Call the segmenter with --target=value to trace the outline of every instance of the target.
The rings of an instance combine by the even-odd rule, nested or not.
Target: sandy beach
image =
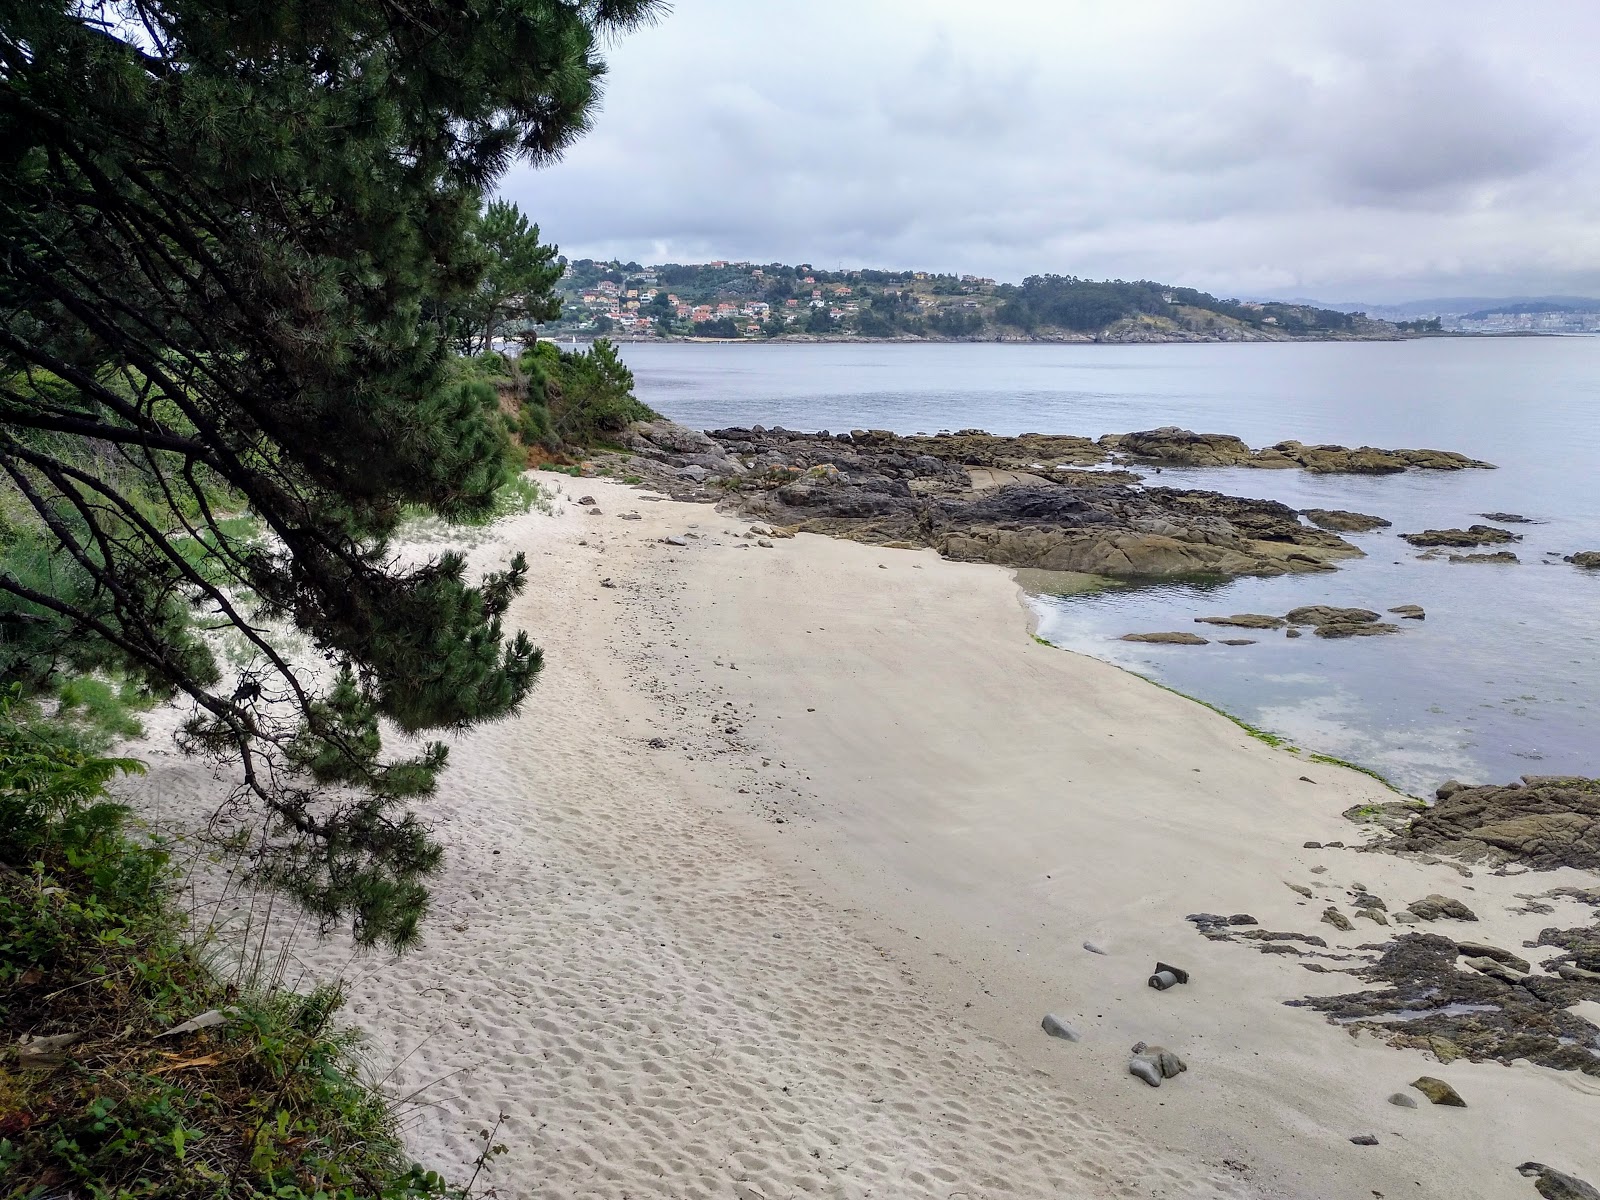
[[[1287,1000],[1365,986],[1341,974],[1311,974],[1293,957],[1200,938],[1186,913],[1250,913],[1263,928],[1321,935],[1333,954],[1393,935],[1362,920],[1346,933],[1318,921],[1357,882],[1396,908],[1432,892],[1464,900],[1480,915],[1470,936],[1518,951],[1544,926],[1580,924],[1590,910],[1556,899],[1554,915],[1512,915],[1520,894],[1595,882],[1573,871],[1504,876],[1303,843],[1361,840],[1342,810],[1395,798],[1371,777],[1274,750],[1208,709],[1098,661],[1039,644],[1010,571],[807,535],[760,545],[737,518],[589,479],[560,481],[568,496],[593,494],[601,516],[568,501],[500,524],[470,552],[477,567],[526,551],[532,582],[510,614],[546,650],[546,670],[521,714],[458,740],[441,793],[422,807],[448,849],[422,948],[401,959],[353,955],[342,939],[300,939],[296,959],[308,977],[342,974],[377,1077],[406,1102],[413,1149],[424,1163],[463,1177],[499,1113],[506,1150],[482,1174],[501,1197],[1074,1197],[1497,1198],[1535,1195],[1514,1167],[1527,1159],[1600,1179],[1600,1078],[1526,1065],[1439,1061],[1339,1027]],[[148,813],[181,817],[201,810],[218,787],[199,766],[156,743],[136,796]],[[1130,1047],[1139,1040],[1172,1048],[1190,1069],[1154,1090],[1126,1072]],[[1425,1073],[1450,1081],[1469,1107],[1394,1107],[1386,1098]],[[1158,958],[1188,969],[1191,983],[1159,993],[1144,984]],[[1048,1011],[1082,1031],[1078,1043],[1046,1037],[1038,1025]]]

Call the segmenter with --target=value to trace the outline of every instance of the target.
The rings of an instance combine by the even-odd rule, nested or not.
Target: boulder
[[[1517,564],[1520,560],[1515,553],[1509,551],[1447,556],[1450,563],[1479,563],[1502,564]]]
[[[1297,607],[1286,615],[1285,620],[1291,624],[1319,626],[1327,624],[1356,624],[1378,622],[1380,614],[1370,610],[1319,605]]]
[[[1342,931],[1349,931],[1353,929],[1351,921],[1335,907],[1329,906],[1322,915],[1321,922],[1329,924]]]
[[[1571,563],[1583,569],[1600,569],[1600,550],[1578,552],[1564,557],[1564,561]]]
[[[1374,622],[1350,623],[1337,622],[1318,625],[1314,631],[1317,636],[1324,638],[1340,638],[1374,636],[1396,633],[1400,631],[1398,626],[1390,623]]]
[[[1393,526],[1392,522],[1376,516],[1345,510],[1310,509],[1304,510],[1303,515],[1319,528],[1340,532],[1351,532],[1360,533]]]
[[[1474,524],[1468,528],[1428,529],[1418,532],[1398,535],[1406,542],[1416,547],[1448,547],[1463,548],[1520,541],[1522,536],[1503,529],[1482,524]]]
[[[1168,464],[1194,466],[1223,466],[1244,465],[1251,460],[1252,452],[1246,443],[1236,436],[1219,434],[1201,434],[1176,427],[1167,427],[1122,435],[1117,444],[1117,449],[1136,458]]]
[[[1142,643],[1185,645],[1207,645],[1208,640],[1192,633],[1184,632],[1150,632],[1148,633],[1132,633],[1124,635],[1119,639],[1124,641]]]

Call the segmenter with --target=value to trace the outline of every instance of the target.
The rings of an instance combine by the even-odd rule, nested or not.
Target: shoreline
[[[1394,797],[1365,775],[1278,754],[1218,715],[1120,668],[1030,638],[1035,614],[1007,569],[805,534],[760,547],[743,519],[587,478],[601,517],[571,505],[506,521],[470,549],[474,568],[526,549],[532,583],[508,616],[547,649],[548,667],[523,714],[458,740],[439,795],[420,806],[449,848],[421,949],[399,962],[360,959],[347,1015],[368,1031],[373,1062],[399,1095],[425,1088],[411,1136],[426,1165],[457,1169],[478,1151],[477,1129],[505,1111],[507,1154],[484,1175],[505,1196],[635,1195],[1151,1196],[1520,1195],[1515,1165],[1530,1158],[1594,1179],[1600,1080],[1524,1066],[1436,1061],[1345,1032],[1284,1000],[1355,985],[1302,971],[1294,960],[1197,937],[1189,911],[1249,912],[1269,928],[1314,932],[1345,953],[1382,930],[1337,933],[1316,918],[1355,877],[1399,905],[1433,891],[1468,898],[1483,920],[1470,934],[1515,947],[1528,926],[1504,913],[1516,893],[1582,881],[1578,872],[1468,879],[1451,866],[1301,847],[1306,840],[1357,839],[1343,809]],[[204,809],[207,773],[167,750],[132,790],[178,811]],[[1157,1092],[1125,1072],[1135,1039],[1171,1046],[1191,1068]],[[1422,1073],[1450,1079],[1471,1108],[1396,1110],[1384,1098]],[[300,949],[307,970],[335,974],[350,954],[335,937]],[[1194,972],[1190,986],[1155,993],[1143,981],[1158,957]],[[1047,1038],[1037,1026],[1047,1011],[1079,1026],[1080,1044]]]

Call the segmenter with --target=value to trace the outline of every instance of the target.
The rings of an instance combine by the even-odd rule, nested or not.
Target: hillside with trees
[[[1273,341],[1303,339],[1392,339],[1428,331],[1310,305],[1221,299],[1198,290],[1145,281],[1097,281],[1058,275],[1031,276],[1018,286],[983,277],[915,271],[823,270],[804,264],[729,262],[644,266],[636,262],[577,260],[569,262],[557,287],[563,314],[541,328],[547,336],[656,338],[1070,341]]]

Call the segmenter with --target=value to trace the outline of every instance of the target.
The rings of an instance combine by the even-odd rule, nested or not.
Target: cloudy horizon
[[[1600,294],[1600,102],[1590,81],[1600,72],[1600,5],[1544,4],[1537,22],[1490,3],[1263,7],[1243,0],[1200,6],[1154,1],[1134,6],[1010,0],[980,14],[952,0],[679,1],[672,13],[609,48],[611,71],[593,131],[548,169],[514,168],[501,187],[568,256],[687,262],[721,259],[974,273],[1014,281],[1036,273],[1154,279],[1222,294],[1384,304],[1435,296]]]

